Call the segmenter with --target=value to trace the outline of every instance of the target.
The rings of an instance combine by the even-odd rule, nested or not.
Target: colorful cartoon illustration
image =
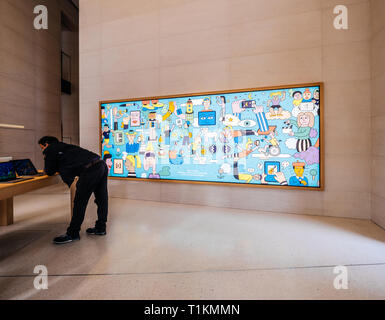
[[[246,144],[245,149],[242,149],[238,152],[236,152],[232,154],[228,154],[223,156],[223,159],[229,158],[238,159],[244,158],[256,150],[259,144],[258,140],[253,143],[251,139],[248,139],[247,143]]]
[[[152,169],[152,173],[149,174],[149,178],[160,178],[159,174],[156,173],[156,154],[155,154],[153,146],[151,142],[149,142],[144,155],[143,164],[145,172],[146,171],[150,171],[148,170]]]
[[[194,124],[193,123],[194,113],[193,107],[193,103],[191,99],[189,99],[186,104],[186,117],[185,115],[186,123],[190,125]]]
[[[174,113],[176,116],[177,117],[182,120],[185,119],[186,115],[184,114],[183,113],[182,107],[181,105],[177,105],[174,101],[171,101],[169,104],[169,110],[172,109],[174,109]]]
[[[302,101],[302,92],[300,91],[294,91],[292,95],[293,99],[293,103],[292,101],[294,107],[299,107]]]
[[[312,112],[302,112],[298,114],[298,115],[296,120],[289,120],[285,122],[286,125],[290,124],[294,126],[298,129],[296,132],[292,131],[288,134],[291,136],[295,136],[295,140],[296,148],[298,152],[302,152],[308,150],[312,145],[311,138],[310,140],[311,130],[314,125],[315,118]]]
[[[319,84],[305,87],[289,87],[285,89],[263,90],[183,96],[122,102],[101,103],[101,134],[102,156],[110,169],[109,176],[133,178],[208,181],[230,183],[279,185],[312,188],[320,188],[320,131],[321,93]]]
[[[233,174],[235,179],[241,181],[243,181],[247,183],[250,183],[253,179],[257,181],[261,180],[261,175],[258,174],[252,175],[249,173],[240,173],[239,170],[238,161],[235,161],[234,159],[233,168]]]
[[[137,133],[136,131],[132,130],[128,131],[130,132],[126,132],[126,134],[128,141],[126,145],[126,152],[129,154],[135,154],[139,151],[140,143],[140,136],[135,142],[135,140]]]
[[[184,128],[182,129],[182,133],[181,137],[183,140],[182,139],[182,143],[185,147],[185,145],[189,145],[190,143],[191,134],[190,130],[190,126],[187,122],[184,124]]]
[[[109,172],[113,164],[112,159],[112,155],[107,151],[105,151],[103,155],[103,160],[106,162]]]
[[[220,121],[224,121],[226,113],[226,97],[224,96],[218,96],[217,99],[217,103],[220,108],[221,108],[221,112]]]
[[[170,150],[169,153],[169,160],[170,164],[177,165],[182,165],[184,161],[183,156],[183,151],[182,149],[178,152],[175,150]]]
[[[128,173],[127,172],[127,177],[136,178],[136,173],[135,168],[141,168],[141,160],[139,156],[135,155],[136,156],[131,155],[127,155],[124,164],[125,162],[125,168],[127,169]]]
[[[216,112],[211,110],[206,110],[198,112],[198,122],[199,126],[215,126],[216,124]]]
[[[166,122],[164,131],[165,143],[166,145],[170,145],[170,139],[171,133],[175,127],[175,123],[171,129],[170,126],[169,122]]]
[[[274,156],[278,156],[281,152],[281,150],[279,144],[279,140],[277,140],[276,135],[276,129],[274,128],[269,134],[269,135],[262,139],[263,142],[267,142],[267,143],[263,148],[259,148],[258,151],[268,156],[270,155],[274,157]]]
[[[201,148],[202,140],[201,136],[199,135],[195,137],[194,141],[190,144],[191,150],[191,156],[193,156],[197,155],[197,150],[199,150]]]
[[[314,93],[315,97],[318,97],[318,98],[312,98],[312,94],[309,88],[306,88],[302,94],[302,99],[297,101],[297,99],[292,112],[291,111],[292,116],[297,117],[299,113],[304,112],[312,112],[314,116],[320,115],[318,113],[319,106],[319,89],[317,94],[315,89]],[[299,97],[301,93],[301,91],[297,91],[292,95],[297,95],[295,96]]]
[[[276,91],[278,92],[273,92],[270,94],[270,98],[267,103],[267,105],[269,108],[270,113],[271,117],[276,116],[282,116],[282,111],[281,102],[285,100],[286,96],[286,92],[285,91],[281,92],[282,91]]]
[[[109,144],[110,140],[111,131],[108,124],[104,124],[102,134],[103,138],[102,143],[102,148],[107,147],[107,148],[111,148],[113,146]]]
[[[313,97],[312,101],[315,107],[315,108],[317,111],[318,117],[320,114],[319,110],[320,104],[320,92],[317,88],[317,90],[314,90]]]
[[[225,175],[232,173],[231,172],[231,168],[230,164],[226,163],[222,164],[220,168],[218,170],[218,179],[224,179]]]
[[[290,176],[289,185],[294,186],[306,186],[308,185],[308,181],[307,177],[304,176],[305,164],[304,162],[295,162],[292,164],[295,175],[291,177]]]
[[[130,112],[130,116],[131,124],[130,122],[131,127],[140,127],[141,123],[141,111],[139,110],[135,110]]]
[[[168,110],[164,116],[163,114],[162,120],[164,121],[166,120],[174,113],[175,109],[175,105],[173,101],[171,101],[169,102],[169,106]]]
[[[147,129],[148,128],[150,128],[149,141],[156,141],[157,139],[157,134],[156,130],[158,126],[156,115],[157,115],[156,112],[150,112],[148,115]]]
[[[232,114],[238,118],[240,121],[241,119],[241,115],[244,110],[241,105],[242,105],[242,102],[246,100],[235,100],[231,103],[232,109]],[[234,98],[237,99],[237,97]]]

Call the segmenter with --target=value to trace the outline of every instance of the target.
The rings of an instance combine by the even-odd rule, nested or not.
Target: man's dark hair
[[[56,137],[50,136],[45,136],[41,138],[40,138],[38,142],[38,144],[40,144],[44,146],[46,143],[49,144],[58,143],[59,141]]]

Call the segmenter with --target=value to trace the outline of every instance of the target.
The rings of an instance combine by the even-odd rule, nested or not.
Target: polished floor
[[[69,219],[69,193],[62,185],[47,188],[15,198],[15,225],[0,228],[0,299],[385,299],[385,231],[370,221],[362,220],[267,213],[251,211],[110,198],[109,234],[105,237],[87,236],[83,231],[94,223],[96,208],[92,201],[89,206],[80,241],[66,245],[58,246],[51,243],[53,237],[64,232]],[[43,264],[48,270],[48,290],[38,290],[34,288],[34,267]],[[347,266],[348,289],[335,289],[333,283],[338,274],[332,273],[337,265]]]

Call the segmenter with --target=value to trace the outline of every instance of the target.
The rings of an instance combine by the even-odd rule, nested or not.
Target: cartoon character
[[[223,122],[225,118],[226,108],[226,97],[224,96],[218,96],[217,99],[217,103],[221,108],[221,112],[220,121]]]
[[[113,107],[112,111],[112,115],[113,119],[114,130],[118,130],[118,119],[122,117],[123,117],[123,115],[120,110],[119,112],[117,107]]]
[[[112,131],[112,134],[114,138],[114,144],[117,145],[124,145],[125,141],[124,143],[124,132],[120,130],[116,130],[118,131]],[[113,146],[114,148],[114,145]]]
[[[207,97],[203,99],[203,103],[204,111],[211,111],[211,99],[208,97]]]
[[[169,162],[174,165],[182,165],[184,161],[183,156],[183,150],[181,149],[178,154],[176,150],[170,150],[169,153]]]
[[[271,108],[269,109],[271,117],[272,116],[282,116],[282,108],[280,104],[281,102],[285,100],[286,96],[286,92],[284,90],[283,92],[279,91],[277,92],[273,92],[270,94],[270,98],[267,103],[267,106]],[[271,107],[270,105],[271,103]]]
[[[109,144],[110,140],[110,135],[112,131],[109,129],[109,125],[107,124],[106,123],[103,127],[102,136],[103,134],[102,147],[103,149],[106,145],[107,148],[111,148],[112,146]]]
[[[280,154],[281,150],[279,146],[279,140],[277,140],[276,135],[276,130],[275,128],[269,133],[268,137],[266,135],[265,138],[261,140],[264,141],[268,142],[267,143],[263,148],[259,148],[258,151],[265,154],[265,156],[268,156],[269,154],[272,156],[277,156]],[[270,139],[268,139],[269,136]]]
[[[277,172],[270,172],[273,176],[275,184],[276,183],[278,183],[283,186],[287,186],[288,184],[287,180],[283,172],[279,171]],[[261,176],[261,184],[268,184],[268,181],[267,183],[266,179],[268,176],[268,174],[264,173]]]
[[[191,156],[197,155],[197,150],[201,147],[202,141],[202,139],[200,135],[197,135],[194,140],[190,145],[191,149]]]
[[[130,117],[131,116],[127,115],[123,117],[122,122],[122,128],[125,130],[127,130],[129,126],[130,121]]]
[[[254,141],[254,144],[250,138],[249,138],[246,144],[246,145],[245,149],[241,150],[240,152],[236,152],[232,154],[227,154],[223,156],[222,155],[222,159],[229,158],[238,159],[242,158],[246,158],[248,155],[256,150],[259,144],[259,141]]]
[[[232,138],[233,138],[232,128],[231,126],[227,126],[223,128],[224,129],[220,132],[219,139],[220,141],[225,144],[226,143],[230,143]]]
[[[156,112],[151,112],[148,114],[148,118],[147,129],[148,127],[150,128],[149,137],[149,141],[156,141],[157,139],[156,131],[157,125]]]
[[[126,132],[126,135],[128,139],[128,141],[126,145],[126,152],[129,154],[136,154],[139,150],[141,139],[141,137],[138,138],[136,142],[135,143],[136,134],[138,133],[133,130],[129,130],[129,132]]]
[[[169,107],[167,113],[163,115],[162,120],[163,121],[167,120],[174,112],[175,110],[175,105],[173,101],[170,101],[169,103]]]
[[[293,103],[292,101],[294,107],[299,107],[302,101],[302,92],[300,91],[296,91],[295,92],[294,91],[292,95],[293,99]]]
[[[190,125],[194,124],[193,123],[194,112],[193,111],[193,103],[191,99],[188,99],[187,103],[186,104],[186,117],[185,115],[186,123],[188,123]]]
[[[293,165],[293,169],[295,174],[295,176],[292,176],[289,180],[289,185],[294,186],[308,186],[308,181],[307,177],[304,177],[305,162],[295,162],[291,165]]]
[[[316,89],[313,94],[313,98],[312,101],[314,105],[317,110],[318,117],[320,114],[320,109],[319,111],[320,101],[320,91],[317,89]]]
[[[147,147],[146,152],[145,151],[143,162],[145,171],[149,171],[151,167],[152,169],[152,173],[150,173],[149,178],[159,178],[159,176],[156,172],[156,156],[153,147],[152,143],[150,142]]]
[[[224,178],[226,174],[230,174],[231,170],[231,166],[227,163],[223,163],[219,169],[218,168],[218,173],[217,177],[220,179],[224,179]]]
[[[234,139],[234,143],[237,144],[242,142],[244,136],[249,136],[253,135],[257,136],[259,135],[258,132],[252,129],[247,129],[245,130],[234,130],[232,131],[232,135]]]
[[[313,99],[311,96],[311,92],[309,88],[306,88],[304,92],[303,93],[303,97],[300,102],[300,100],[294,100],[296,101],[295,105],[293,100],[293,104],[294,106],[291,112],[293,117],[297,117],[300,112],[312,112],[315,117],[318,113],[318,109],[319,107],[315,104]],[[298,96],[299,96],[298,90],[294,93]],[[317,96],[316,92],[315,95]],[[319,94],[318,97],[319,99]]]
[[[305,151],[311,147],[312,145],[310,138],[310,133],[315,121],[314,114],[311,112],[300,112],[297,117],[297,120],[291,120],[285,121],[286,126],[287,125],[291,124],[299,129],[295,134],[292,130],[289,135],[293,136],[297,139],[296,146],[297,152],[301,152]]]
[[[169,122],[168,124],[166,121],[164,133],[165,145],[170,145],[170,140],[171,132],[175,127],[175,123],[171,129],[170,128]]]
[[[305,103],[312,102],[311,93],[312,92],[308,89],[310,88],[306,88],[303,94],[303,98],[302,103]]]

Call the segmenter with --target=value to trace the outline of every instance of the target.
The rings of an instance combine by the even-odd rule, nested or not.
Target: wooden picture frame
[[[313,134],[314,138],[308,138],[309,142],[303,140],[307,139],[297,139],[297,149],[296,156],[305,157],[305,159],[300,158],[296,158],[297,162],[293,157],[289,158],[292,163],[293,169],[291,172],[296,176],[297,180],[293,180],[295,184],[298,179],[301,184],[300,186],[292,185],[287,173],[285,175],[287,184],[280,184],[277,182],[268,183],[258,183],[257,177],[252,178],[253,183],[248,183],[242,180],[242,182],[227,182],[182,179],[171,179],[166,176],[153,178],[145,177],[147,178],[138,177],[131,173],[126,177],[109,176],[109,179],[129,180],[149,182],[189,183],[196,184],[202,184],[228,186],[258,187],[263,188],[272,188],[296,190],[309,190],[320,191],[324,190],[325,185],[324,178],[324,86],[322,82],[316,82],[314,83],[306,83],[290,85],[283,85],[275,86],[228,90],[192,93],[188,93],[149,97],[145,97],[99,101],[99,113],[100,151],[101,156],[103,157],[102,151],[103,145],[103,141],[102,125],[103,127],[102,121],[108,122],[111,127],[113,126],[110,119],[113,117],[112,112],[107,117],[105,111],[103,117],[101,110],[107,106],[105,105],[122,104],[129,115],[131,111],[141,110],[146,106],[150,106],[152,101],[156,101],[156,104],[160,104],[163,100],[166,101],[175,100],[180,101],[180,98],[187,98],[183,100],[189,101],[188,99],[198,100],[205,96],[212,98],[211,103],[215,103],[214,98],[218,99],[218,97],[231,95],[232,98],[236,94],[241,97],[248,94],[248,97],[254,97],[259,95],[264,92],[268,92],[269,96],[274,91],[283,93],[286,92],[286,99],[289,92],[301,91],[301,94],[305,93],[308,94],[307,89],[312,88],[308,91],[314,90],[311,95],[315,106],[315,104],[313,96],[316,90],[319,90],[317,115],[314,116],[313,122],[314,129]],[[265,156],[269,159],[264,161],[264,168],[260,168],[260,162],[258,168],[250,168],[253,169],[262,171],[265,173],[259,174],[262,178],[264,182],[269,174],[277,178],[276,171],[282,172],[282,168],[277,167],[280,158],[275,158],[269,154]],[[276,112],[277,106],[274,107],[263,104],[257,107],[263,107],[264,112],[271,109],[268,122],[275,123],[273,126],[269,126],[269,132],[259,132],[258,137],[266,133],[274,138],[274,135],[284,130],[283,127],[279,128],[280,124],[279,120],[284,120],[284,115],[282,115],[282,119],[276,118],[277,121],[272,120],[274,115],[272,112]],[[175,116],[175,120],[182,121],[182,124],[186,122],[186,117],[178,118],[178,113],[174,107],[171,113],[169,108],[164,107],[161,109],[156,109],[153,113],[151,110],[147,109],[148,113],[152,113],[151,117],[154,117],[154,112],[156,113],[155,117],[153,121],[149,121],[149,125],[155,124],[161,115],[162,119]],[[202,117],[196,121],[206,127],[213,128],[226,120],[225,116],[221,121],[220,118],[221,110],[216,106],[216,118]],[[242,108],[248,111],[255,110],[255,105],[252,101],[256,99],[240,99],[243,100],[240,104]],[[302,97],[303,105],[300,101],[299,106],[300,111],[296,112],[304,113],[308,112],[315,114],[315,110],[310,110],[311,106],[310,102],[306,104],[304,99]],[[139,159],[145,150],[138,150],[136,156],[133,154],[129,157],[134,167],[138,165],[138,162],[144,162]],[[281,112],[289,108],[288,105],[293,104],[295,99],[292,97],[282,104]],[[307,172],[308,177],[303,175],[301,181],[301,170],[294,172],[295,167],[301,167],[304,162],[304,167]],[[227,111],[231,109],[231,101],[227,101],[224,115],[228,116]],[[243,173],[242,178],[251,176],[259,176],[257,174],[253,175],[251,171]],[[198,108],[199,110],[194,111],[194,115],[198,115],[198,112],[206,111],[203,105]],[[146,116],[142,113],[140,117],[142,127],[146,120]],[[318,149],[318,156],[315,151],[312,156],[304,154],[310,152],[310,148],[314,151],[314,149]],[[290,116],[288,120],[293,120],[292,112],[295,107],[286,111],[290,113]],[[187,106],[184,104],[182,114],[187,115]],[[208,109],[206,115],[204,112],[203,115],[213,116],[210,113],[211,109]],[[135,134],[139,133],[126,132],[128,138],[131,134]],[[313,166],[311,175],[309,175],[310,169],[307,168]],[[290,134],[290,128],[285,128],[286,132]],[[129,130],[137,129],[139,127],[135,126]],[[270,130],[270,127],[276,127],[276,130]],[[298,140],[301,140],[301,146],[298,146]],[[314,185],[315,176],[318,184]],[[176,103],[176,109],[181,107]],[[314,136],[316,130],[318,132],[316,136]],[[270,131],[275,132],[273,136]],[[109,142],[113,141],[112,136]],[[146,102],[140,107],[142,102]],[[159,126],[161,126],[163,122],[160,122]],[[207,131],[211,133],[213,131],[209,130]],[[250,147],[250,141],[248,140],[249,146]],[[160,131],[161,135],[164,131]],[[295,138],[295,134],[291,137]],[[318,172],[314,175],[314,171]],[[233,170],[236,169],[234,165]],[[257,121],[258,117],[256,112]],[[198,124],[199,127],[203,126]],[[317,160],[319,162],[313,162]],[[299,121],[297,117],[297,122]],[[282,160],[281,167],[283,162]]]

